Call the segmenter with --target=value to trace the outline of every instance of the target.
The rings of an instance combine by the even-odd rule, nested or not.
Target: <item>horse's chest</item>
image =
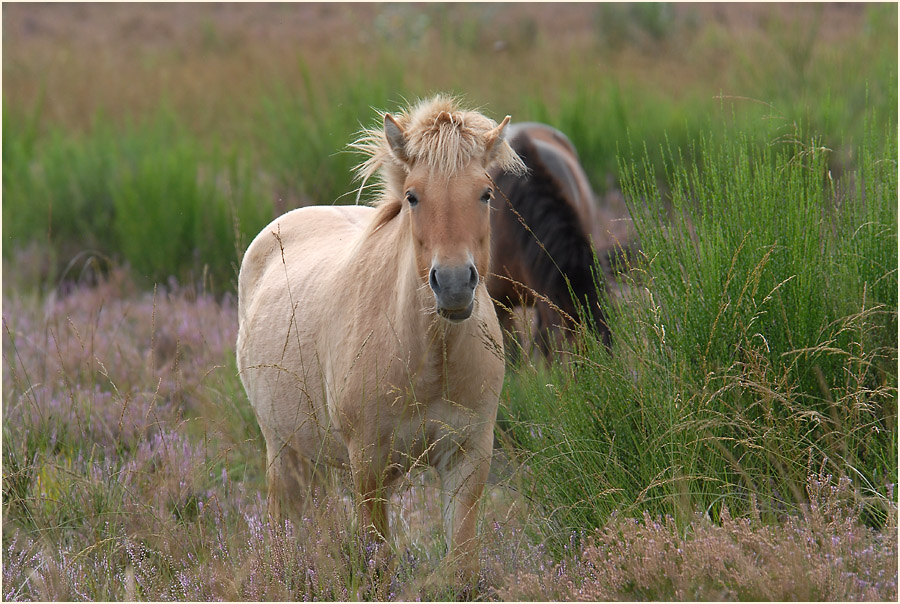
[[[405,471],[420,464],[442,467],[452,458],[454,453],[468,436],[468,428],[473,422],[467,401],[459,400],[449,392],[447,379],[437,370],[420,371],[415,373],[399,372],[394,376],[384,375],[380,383],[369,383],[369,395],[357,400],[356,396],[343,400],[344,412],[337,411],[344,420],[344,436],[349,439],[358,438],[367,443],[379,443],[381,448],[390,450],[391,465],[398,471]]]
[[[358,446],[373,446],[389,455],[392,467],[401,472],[418,465],[446,466],[469,437],[473,427],[483,422],[483,402],[489,364],[464,361],[473,354],[461,345],[470,341],[478,343],[473,337],[444,339],[441,333],[429,338],[432,347],[399,344],[391,351],[373,346],[375,342],[391,342],[390,338],[376,331],[363,333],[348,332],[344,341],[360,341],[359,345],[352,347],[355,352],[328,366],[326,388],[329,413],[335,426],[349,447],[355,441]]]
[[[444,399],[436,399],[424,404],[418,402],[411,408],[412,412],[390,427],[391,459],[393,465],[399,470],[405,471],[415,466],[425,465],[442,468],[447,466],[469,437],[470,428],[474,423],[468,413],[464,412],[460,406]]]

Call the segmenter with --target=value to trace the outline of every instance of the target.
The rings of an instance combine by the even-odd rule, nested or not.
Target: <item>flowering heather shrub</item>
[[[247,510],[242,512],[233,507],[219,508],[215,497],[203,498],[198,506],[198,517],[179,534],[168,528],[169,540],[153,540],[148,534],[139,539],[120,531],[80,556],[70,548],[42,547],[39,540],[22,538],[18,531],[4,551],[4,595],[9,599],[93,599],[101,594],[103,599],[203,600],[349,600],[353,599],[402,600],[455,598],[457,587],[440,576],[441,547],[427,538],[408,548],[401,547],[394,575],[380,582],[370,560],[371,546],[360,545],[347,521],[346,511],[331,498],[321,503],[314,517],[304,518],[300,526],[273,526],[265,522],[263,499],[244,494]],[[506,527],[496,520],[485,527],[480,587],[485,597],[493,596],[517,568],[538,573],[545,564],[545,554],[526,540],[521,529]],[[196,539],[204,547],[185,550]],[[401,521],[396,514],[391,521]]]
[[[543,598],[549,600],[603,601],[608,600],[725,600],[821,601],[876,600],[897,601],[897,507],[888,501],[890,524],[884,531],[875,531],[861,524],[847,478],[833,483],[831,476],[811,476],[807,484],[811,503],[801,516],[787,516],[776,526],[762,522],[759,517],[734,519],[724,509],[720,525],[698,516],[686,529],[680,529],[672,517],[653,518],[646,512],[641,520],[616,518],[592,535],[581,552],[573,558],[566,558],[546,574],[524,573],[499,593],[503,599]]]
[[[219,431],[202,414],[209,414],[222,387],[236,388],[236,376],[220,370],[232,354],[236,325],[234,304],[176,288],[160,289],[153,294],[137,294],[125,271],[115,270],[95,287],[79,287],[41,299],[4,293],[3,452],[4,550],[14,561],[26,552],[41,559],[38,569],[52,569],[57,562],[69,573],[74,572],[66,557],[79,551],[78,565],[110,553],[96,544],[116,542],[122,532],[170,537],[176,524],[195,516],[202,499],[217,495],[224,458],[215,457],[222,449],[241,459],[241,440],[248,441],[246,427],[235,443],[235,432]],[[42,542],[28,546],[26,537],[10,541],[5,534],[15,526],[45,534],[50,543],[67,543],[73,552]],[[42,588],[27,580],[30,596],[45,599],[80,598],[77,592],[56,591],[49,575]],[[121,598],[126,594],[85,588],[92,598]],[[216,418],[228,418],[229,405],[217,405]],[[79,581],[67,579],[61,583],[78,590]],[[16,567],[3,567],[7,575]]]

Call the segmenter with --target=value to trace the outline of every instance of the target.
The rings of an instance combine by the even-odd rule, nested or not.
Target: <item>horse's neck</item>
[[[376,309],[378,313],[388,318],[393,325],[414,327],[418,321],[427,319],[423,310],[428,302],[426,294],[431,294],[427,287],[423,288],[417,271],[410,230],[407,216],[402,213],[373,229],[365,229],[350,256],[347,268],[348,291],[355,291],[362,298],[373,295],[376,299],[357,301],[365,307]]]
[[[362,282],[374,279],[384,279],[380,287],[374,288],[380,291],[380,298],[376,304],[378,313],[389,320],[395,337],[404,347],[419,348],[422,353],[428,352],[446,354],[447,348],[465,328],[461,325],[451,325],[436,316],[434,309],[435,301],[431,290],[418,273],[408,215],[401,213],[375,230],[364,233],[353,255],[357,264],[355,278]]]
[[[360,350],[377,350],[375,363],[380,367],[388,360],[398,360],[389,374],[382,375],[388,382],[398,385],[411,385],[422,400],[443,396],[448,385],[448,367],[467,354],[464,350],[465,343],[473,341],[469,334],[477,325],[475,317],[459,325],[453,325],[435,315],[433,293],[418,273],[408,217],[400,214],[374,230],[367,230],[358,241],[349,258],[340,289],[343,299],[334,301],[339,315],[335,320],[346,324],[346,329],[337,330],[346,340],[340,348],[350,355],[337,370],[339,375],[346,375],[357,362]]]

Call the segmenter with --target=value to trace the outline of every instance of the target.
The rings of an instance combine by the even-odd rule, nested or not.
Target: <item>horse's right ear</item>
[[[384,131],[386,138],[395,157],[404,163],[408,163],[408,155],[406,151],[406,138],[405,134],[400,126],[390,114],[386,113],[384,117]]]

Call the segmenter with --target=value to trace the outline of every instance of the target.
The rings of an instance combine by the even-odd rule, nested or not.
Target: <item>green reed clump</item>
[[[147,284],[164,281],[171,276],[193,283],[205,278],[206,284],[220,290],[232,287],[241,251],[273,214],[271,202],[251,177],[253,170],[232,151],[223,151],[214,144],[203,146],[178,121],[163,109],[151,120],[116,129],[99,119],[90,131],[80,135],[57,130],[38,136],[32,123],[41,115],[39,107],[28,120],[4,112],[4,249],[7,254],[36,241],[41,243],[50,263],[44,276],[51,283],[64,276],[69,262],[86,252],[130,264]]]
[[[114,246],[111,236],[113,213],[111,166],[116,160],[114,131],[100,126],[88,140],[79,140],[60,131],[39,133],[41,111],[39,106],[29,115],[3,109],[3,194],[4,250],[8,251],[31,240],[43,241],[60,259],[79,248],[110,250]]]
[[[835,183],[826,166],[827,149],[809,136],[773,136],[771,144],[761,144],[745,134],[725,140],[703,138],[693,151],[696,162],[665,149],[665,196],[646,153],[642,162],[622,164],[623,187],[642,247],[622,297],[606,303],[614,343],[612,356],[589,334],[584,334],[566,363],[525,371],[508,386],[510,434],[528,452],[527,463],[537,497],[546,507],[553,526],[580,528],[601,526],[612,511],[652,510],[685,521],[699,508],[716,516],[724,504],[743,513],[756,504],[767,514],[781,514],[805,501],[805,477],[820,469],[851,479],[872,523],[883,523],[887,490],[897,482],[896,396],[897,272],[896,139],[871,130],[860,152],[860,170]]]

